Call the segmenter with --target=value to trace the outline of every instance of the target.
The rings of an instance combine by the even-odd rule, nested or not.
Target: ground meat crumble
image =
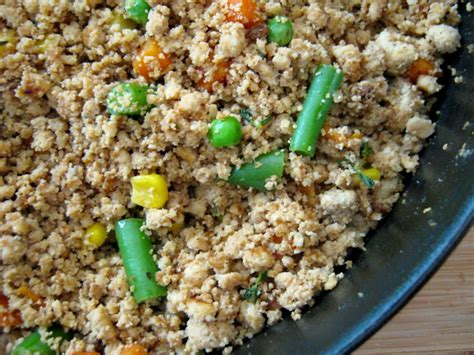
[[[332,290],[342,276],[333,270],[344,263],[348,248],[362,248],[364,236],[391,208],[402,190],[401,174],[415,171],[424,140],[434,132],[435,125],[428,117],[432,95],[441,89],[438,80],[443,55],[459,48],[457,1],[398,1],[376,0],[322,2],[313,0],[257,1],[264,20],[282,14],[293,21],[294,36],[287,48],[266,41],[266,26],[259,25],[250,30],[236,22],[227,22],[218,0],[148,0],[152,8],[147,25],[123,30],[112,24],[114,14],[123,10],[123,0],[1,0],[0,5],[0,31],[13,30],[18,39],[15,51],[0,57],[0,291],[9,299],[9,308],[19,310],[23,324],[4,330],[4,346],[7,352],[32,329],[58,323],[76,335],[62,347],[65,354],[92,350],[118,355],[125,344],[140,343],[151,353],[188,353],[235,346],[281,318],[283,310],[292,311],[295,319],[300,318],[300,309],[322,290]],[[274,191],[260,192],[226,184],[231,168],[271,150],[286,147],[315,66],[331,62],[345,71],[345,79],[318,144],[315,159],[288,154],[284,178],[269,182]],[[132,297],[113,234],[114,222],[127,216],[142,216],[152,237],[155,258],[160,269],[155,278],[169,289],[165,301],[137,304]],[[145,82],[132,69],[133,54],[148,37],[155,39],[172,60],[171,67],[156,80],[157,90],[148,97],[154,106],[141,121],[105,112],[106,95],[119,81]],[[255,119],[273,118],[261,128],[243,122],[243,141],[238,147],[217,149],[208,144],[207,131],[212,118],[232,115],[238,118],[241,109],[251,110]],[[155,172],[167,177],[170,198],[163,209],[141,209],[130,202],[131,176]],[[354,183],[351,167],[337,163],[344,158],[354,162],[364,141],[368,141],[373,152],[370,162],[383,176],[372,189]],[[95,250],[83,246],[84,230],[95,222],[105,225],[109,234],[106,244]],[[196,85],[203,73],[212,73],[215,62],[229,62],[227,77],[210,91]],[[433,64],[433,70],[413,82],[406,76],[412,64],[421,58]],[[263,271],[268,273],[256,304],[243,299],[243,294]],[[42,298],[39,303],[17,291],[23,286]],[[173,224],[186,222],[180,233],[172,233]]]

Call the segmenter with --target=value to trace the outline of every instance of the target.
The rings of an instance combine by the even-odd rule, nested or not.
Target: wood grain
[[[429,281],[405,307],[382,328],[360,347],[354,354],[419,353],[459,354],[469,352],[474,352],[474,226],[470,231],[449,258]]]

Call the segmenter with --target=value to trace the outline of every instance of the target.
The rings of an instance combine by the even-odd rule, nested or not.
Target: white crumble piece
[[[432,211],[432,209],[433,208],[429,207],[422,210],[423,214],[426,214]]]
[[[459,76],[455,76],[454,78],[454,82],[457,84],[460,84],[464,82],[464,80],[463,76],[457,75]]]
[[[301,320],[301,310],[299,309],[297,309],[292,312],[291,313],[291,318],[295,321],[299,320],[300,318]]]
[[[433,95],[441,89],[441,85],[437,83],[437,78],[433,76],[427,75],[420,75],[418,78],[417,83],[417,87],[425,92],[429,95]]]
[[[474,150],[472,149],[467,148],[467,143],[463,143],[463,144],[459,150],[456,156],[456,158],[465,158],[469,156],[473,153]]]
[[[245,31],[242,25],[238,23],[231,22],[224,25],[221,29],[222,33],[219,44],[217,48],[217,53],[218,57],[229,58],[238,56],[242,52],[246,45]]]
[[[430,27],[427,32],[427,39],[431,41],[435,46],[437,50],[441,53],[453,53],[456,49],[460,47],[460,35],[457,29],[448,25],[442,24],[440,25],[435,25]]]
[[[417,136],[421,138],[426,138],[434,133],[435,124],[428,118],[417,115],[411,118],[407,122],[406,127],[406,131]]]
[[[408,38],[393,30],[386,29],[379,34],[376,43],[382,48],[385,53],[385,62],[387,66],[387,69],[390,74],[397,75],[401,74],[406,71],[411,64],[417,59],[417,52],[415,46],[408,41]]]

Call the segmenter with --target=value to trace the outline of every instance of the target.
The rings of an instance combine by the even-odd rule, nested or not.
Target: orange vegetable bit
[[[220,62],[216,64],[212,70],[212,73],[208,76],[203,75],[203,76],[197,83],[198,86],[205,89],[209,92],[213,92],[213,83],[217,82],[225,84],[228,71],[231,62],[223,61],[225,62]]]
[[[346,144],[347,142],[347,137],[344,135],[330,129],[324,136],[325,139],[330,140],[335,143],[337,144],[340,143]]]
[[[86,351],[83,351],[79,352],[75,352],[70,355],[100,355],[100,353],[93,351],[90,352]]]
[[[19,310],[12,310],[10,311],[0,312],[0,328],[7,327],[15,327],[21,325],[23,322],[21,316],[21,314]]]
[[[133,67],[135,72],[143,77],[148,80],[156,79],[159,75],[165,73],[171,66],[172,62],[168,55],[164,53],[158,43],[154,40],[148,40],[133,59]]]
[[[121,350],[120,355],[147,355],[148,353],[144,347],[142,345],[138,344],[132,344],[125,347]]]
[[[44,298],[38,295],[32,291],[27,287],[23,285],[17,289],[17,294],[21,296],[29,298],[31,300],[36,303],[44,303]]]
[[[262,18],[258,8],[255,0],[222,0],[222,5],[226,18],[227,22],[238,22],[243,24],[246,29],[249,29],[262,22]]]
[[[337,144],[338,143],[343,143],[343,144],[347,143],[347,138],[345,135],[341,134],[336,131],[333,130],[328,123],[329,122],[325,122],[323,126],[323,132],[325,132],[321,135],[327,140],[330,140]]]
[[[336,131],[331,128],[327,122],[326,122],[323,127],[324,131],[324,134],[322,135],[324,139],[329,140],[337,144],[341,143],[346,146],[347,145],[348,145],[350,140],[356,139],[360,139],[364,136],[359,132],[355,132],[350,136],[349,137]]]
[[[4,295],[1,293],[0,294],[0,306],[4,308],[8,308],[8,298]]]
[[[407,75],[411,82],[416,83],[419,77],[419,76],[432,74],[435,68],[435,67],[434,63],[425,59],[420,58],[414,62],[413,63],[410,67],[407,73]]]
[[[21,314],[19,310],[8,310],[8,304],[9,306],[8,298],[4,295],[0,293],[0,306],[1,304],[0,313],[0,328],[7,327],[15,327],[21,325],[23,321],[22,322]]]

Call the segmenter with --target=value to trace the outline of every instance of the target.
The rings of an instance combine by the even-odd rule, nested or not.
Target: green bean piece
[[[140,24],[146,24],[148,17],[149,12],[151,8],[145,0],[125,0],[125,9],[127,16],[136,22]]]
[[[293,28],[291,20],[285,16],[277,16],[273,18],[268,22],[268,41],[277,43],[280,46],[284,46],[288,45],[291,41],[293,37]]]
[[[333,103],[333,95],[340,87],[343,77],[343,72],[330,65],[325,64],[319,66],[314,76],[304,102],[302,111],[300,113],[296,122],[296,128],[292,136],[290,146],[290,150],[299,154],[312,157],[315,153],[317,141],[324,123]]]
[[[256,158],[254,162],[244,164],[238,168],[234,168],[228,180],[229,183],[245,187],[251,187],[261,191],[267,190],[265,186],[267,179],[273,176],[282,177],[284,171],[285,153],[283,150],[277,150],[260,156]]]
[[[142,116],[149,110],[150,106],[147,101],[147,95],[150,88],[146,85],[142,85],[134,83],[120,83],[111,90],[107,98],[107,111],[112,114],[118,115],[137,116]]]
[[[127,276],[128,281],[135,299],[137,303],[156,298],[165,296],[167,292],[166,288],[158,284],[155,278],[158,268],[152,256],[152,247],[150,239],[141,229],[144,223],[143,219],[135,218],[131,218],[118,221],[115,225],[115,231],[118,244]]]
[[[242,135],[240,122],[236,118],[232,116],[227,116],[220,119],[214,119],[211,123],[208,134],[208,138],[211,145],[215,147],[227,147],[235,145],[239,143],[241,139]]]
[[[49,345],[42,341],[41,340],[41,336],[38,330],[33,332],[14,348],[11,355],[55,355],[59,353],[51,349]],[[65,340],[71,340],[73,336],[69,333],[66,333],[61,327],[57,326],[53,326],[48,329],[48,332],[52,334],[47,336],[47,339],[58,338],[56,339],[52,340],[61,343]]]

